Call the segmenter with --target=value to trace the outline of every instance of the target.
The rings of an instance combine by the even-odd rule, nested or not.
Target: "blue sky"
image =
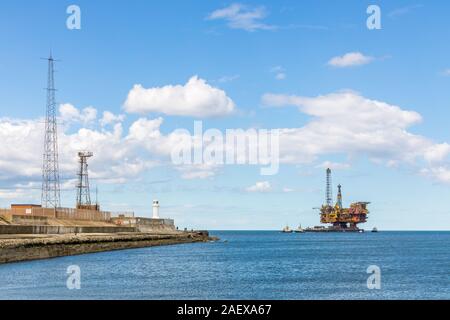
[[[62,176],[68,184],[62,193],[64,206],[73,206],[75,191],[69,186],[76,169],[71,151],[84,146],[80,130],[89,129],[89,147],[97,148],[92,163],[92,185],[98,185],[102,207],[112,211],[131,210],[149,217],[152,198],[158,198],[162,205],[162,215],[175,218],[180,227],[220,229],[278,229],[287,224],[317,225],[319,216],[312,209],[324,201],[324,163],[333,162],[333,182],[343,184],[345,204],[357,200],[371,201],[371,214],[367,228],[376,226],[382,229],[450,229],[450,213],[442,203],[450,191],[450,170],[448,164],[448,145],[450,138],[447,123],[450,104],[450,45],[448,40],[450,4],[440,1],[263,1],[49,1],[11,1],[0,4],[0,115],[3,141],[10,152],[0,156],[0,207],[6,207],[12,202],[39,202],[40,124],[45,108],[46,63],[39,59],[48,55],[50,48],[59,60],[56,76],[58,102],[80,110],[79,117],[62,116],[63,152]],[[308,143],[308,148],[321,150],[313,154],[301,150],[304,145],[286,144],[280,156],[292,155],[293,160],[282,163],[278,175],[266,177],[260,175],[258,166],[222,166],[206,177],[188,179],[172,165],[156,139],[142,154],[138,149],[153,138],[147,137],[131,150],[124,138],[109,148],[106,132],[113,132],[113,123],[120,123],[124,136],[139,119],[163,119],[157,133],[165,137],[179,127],[193,132],[194,120],[202,120],[204,127],[225,130],[229,128],[309,129],[308,134],[318,137],[311,124],[316,118],[313,114],[318,96],[325,96],[329,105],[348,110],[337,115],[335,132],[349,129],[358,139],[331,133]],[[197,115],[173,115],[165,108],[138,114],[126,109],[125,102],[134,85],[139,84],[146,89],[186,84],[195,74],[211,88],[221,90],[235,105],[235,112],[212,117]],[[382,30],[368,30],[366,9],[371,3],[381,7]],[[81,30],[66,29],[67,8],[72,3],[81,8]],[[357,52],[365,62],[344,67],[334,66],[329,61]],[[361,97],[368,109],[351,111],[358,105],[341,105],[336,101],[344,91],[352,98]],[[367,112],[376,119],[377,127],[352,129]],[[98,123],[105,110],[124,118],[102,127]],[[82,110],[88,107],[96,109],[97,117],[91,121],[82,117]],[[291,106],[287,96],[317,99]],[[264,99],[265,94],[275,95],[284,102],[279,107]],[[249,192],[259,182],[267,182],[271,187],[260,192]],[[373,101],[385,102],[392,114],[380,112]],[[235,13],[213,19],[214,13],[235,7]],[[130,171],[122,172],[122,162],[133,165]],[[363,138],[374,130],[378,133],[365,142]],[[370,143],[379,138],[384,141],[372,147]],[[22,152],[30,156],[25,159],[14,154]],[[314,158],[307,161],[300,160],[305,154]],[[245,14],[256,15],[254,19],[246,19]],[[324,147],[333,139],[332,148]],[[421,121],[412,119],[417,113]]]

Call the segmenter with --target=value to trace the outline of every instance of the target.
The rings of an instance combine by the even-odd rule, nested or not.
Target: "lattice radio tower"
[[[78,173],[77,197],[77,208],[86,208],[91,207],[90,189],[89,185],[88,168],[87,159],[93,156],[93,153],[88,151],[83,151],[78,153],[80,166],[80,169]]]
[[[46,116],[45,123],[45,131],[42,176],[43,174],[42,186],[41,203],[44,208],[56,208],[60,207],[60,180],[59,173],[58,150],[57,128],[56,107],[54,77],[54,61],[51,53],[48,59],[48,81],[46,90],[47,94]]]
[[[332,194],[332,185],[331,170],[329,167],[326,171],[326,205],[328,206],[332,206],[333,199]]]

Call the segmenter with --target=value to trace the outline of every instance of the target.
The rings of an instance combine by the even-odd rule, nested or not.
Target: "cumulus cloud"
[[[146,89],[139,84],[135,85],[129,93],[124,105],[125,110],[130,113],[137,113],[144,114],[154,112],[169,115],[202,117],[213,117],[229,115],[235,111],[235,104],[227,95],[223,90],[213,87],[197,76],[192,76],[185,85],[170,85]]]
[[[410,164],[419,169],[419,173],[442,182],[450,182],[450,169],[445,166],[450,152],[450,145],[446,143],[437,143],[426,137],[411,133],[408,128],[421,122],[422,118],[417,112],[409,111],[388,103],[366,98],[356,92],[338,92],[316,97],[305,97],[292,95],[266,94],[262,99],[265,105],[274,107],[295,106],[301,112],[310,117],[307,123],[299,128],[280,128],[280,162],[287,164],[316,164],[330,155],[346,156],[349,160],[358,157],[368,158],[377,163],[392,166]],[[204,179],[214,176],[221,167],[212,165],[173,165],[171,161],[171,152],[185,143],[188,132],[175,131],[167,133],[160,131],[164,121],[162,117],[154,118],[142,117],[134,121],[127,127],[121,122],[121,116],[105,112],[101,119],[96,118],[88,128],[84,127],[74,130],[68,126],[61,126],[59,133],[60,161],[61,176],[68,182],[75,177],[78,165],[76,155],[79,150],[94,150],[94,156],[90,162],[91,177],[105,183],[120,183],[140,179],[143,173],[157,166],[169,164],[185,179]],[[1,191],[5,197],[15,196],[22,189],[27,189],[26,182],[40,182],[41,176],[43,137],[44,125],[42,119],[28,120],[20,120],[0,118],[0,141],[2,141],[2,151],[0,155],[0,180],[9,185],[16,185],[19,181],[24,183],[17,187],[18,191]],[[98,112],[86,112],[67,106],[60,109],[66,119],[93,119],[90,115]],[[273,189],[268,181],[263,181],[244,189],[249,192],[267,192]],[[339,164],[323,161],[322,166],[346,168],[348,164]]]
[[[253,185],[248,187],[245,189],[247,192],[251,192],[253,193],[258,192],[262,192],[262,193],[271,191],[272,189],[271,184],[267,181],[263,181],[261,182],[257,182]]]
[[[163,118],[150,119],[146,118],[139,118],[130,125],[128,129],[124,129],[122,123],[118,122],[122,118],[117,116],[110,117],[109,113],[105,113],[107,118],[98,119],[88,128],[84,127],[72,132],[70,126],[61,126],[58,134],[61,176],[69,186],[77,171],[78,166],[77,152],[81,150],[90,150],[94,152],[94,156],[90,161],[91,178],[104,183],[124,183],[131,180],[139,179],[142,173],[158,165],[169,163],[172,148],[182,141],[182,136],[174,131],[166,135],[160,132],[160,128],[163,123]],[[28,120],[17,120],[5,118],[0,118],[0,141],[2,141],[2,153],[0,153],[0,180],[10,185],[12,181],[20,181],[37,183],[41,180],[42,156],[44,124],[42,119]],[[62,110],[66,119],[81,119],[77,116],[84,113],[75,108],[65,106]],[[188,178],[195,178],[193,171],[187,165],[182,173]],[[18,194],[11,191],[1,191],[4,196]],[[108,123],[113,124],[109,129],[102,127],[102,123]],[[205,176],[207,171],[205,167],[202,171]],[[25,187],[19,186],[17,191]]]
[[[350,67],[359,66],[371,63],[374,59],[373,57],[367,56],[359,52],[349,52],[351,53],[347,53],[342,56],[333,57],[333,58],[329,60],[328,65],[335,67],[342,68]]]
[[[311,116],[311,120],[304,126],[300,128],[280,129],[280,161],[286,163],[311,163],[327,155],[343,155],[353,157],[366,157],[377,163],[393,166],[403,163],[418,164],[428,168],[435,167],[446,159],[450,152],[448,143],[437,143],[423,136],[409,132],[408,128],[422,121],[422,117],[417,112],[404,110],[397,106],[383,102],[366,98],[356,92],[338,92],[322,96],[314,97],[306,97],[291,95],[267,94],[262,97],[263,104],[274,107],[295,106],[304,114]],[[325,163],[331,166],[333,163]]]
[[[267,11],[264,6],[254,7],[250,7],[239,3],[235,3],[227,7],[213,11],[207,18],[209,20],[216,20],[220,19],[226,21],[228,26],[233,29],[240,29],[245,30],[251,32],[258,30],[272,30],[276,28],[275,26],[269,25],[260,21],[267,17]]]
[[[420,173],[424,176],[428,178],[432,179],[440,183],[446,183],[446,184],[450,183],[450,167],[446,166],[435,166],[437,167],[425,168],[421,169]]]
[[[0,118],[0,141],[2,141],[2,151],[0,154],[0,180],[6,180],[12,177],[18,177],[29,178],[41,175],[41,167],[43,144],[43,136],[35,133],[39,132],[43,132],[44,128],[43,122],[38,120],[34,121],[30,120],[15,120],[4,118]]]
[[[441,143],[443,144],[435,144],[430,146],[426,149],[424,151],[424,158],[429,162],[441,162],[445,160],[448,156],[450,153],[450,145],[446,143]]]
[[[125,118],[125,115],[116,115],[109,111],[104,111],[103,114],[102,118],[100,120],[100,125],[103,126],[104,126],[117,123],[119,122],[123,122]]]
[[[88,124],[96,120],[97,116],[97,110],[91,106],[87,107],[80,111],[80,110],[70,103],[60,104],[59,109],[60,117],[63,122],[79,122],[84,124]]]

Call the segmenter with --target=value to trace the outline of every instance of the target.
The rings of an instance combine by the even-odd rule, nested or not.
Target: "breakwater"
[[[54,234],[63,234],[94,233],[103,233],[107,234],[111,233],[130,232],[137,232],[139,229],[132,227],[102,226],[60,226],[38,225],[0,225],[0,235],[15,235],[19,234],[21,235]]]
[[[41,235],[3,236],[0,240],[0,263],[6,263],[42,259],[107,251],[156,246],[198,242],[205,242],[213,240],[205,230],[200,232],[176,232],[168,234],[121,233],[110,234],[48,235]]]

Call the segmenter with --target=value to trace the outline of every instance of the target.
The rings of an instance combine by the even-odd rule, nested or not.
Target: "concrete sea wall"
[[[175,231],[176,229],[173,219],[154,219],[138,217],[114,217],[111,221],[116,224],[122,226],[126,226],[135,227],[138,232],[148,233],[147,232],[153,233],[151,232],[168,232]]]
[[[97,233],[113,233],[130,232],[134,232],[139,231],[135,228],[131,227],[97,226],[75,226],[71,227],[67,226],[59,226],[37,225],[0,225],[0,234],[20,234],[24,235],[35,234],[60,234]]]
[[[87,235],[89,234],[71,235],[35,236],[16,238],[6,238],[0,239],[0,263],[6,263],[49,258],[107,251],[156,246],[209,241],[214,239],[210,238],[208,232],[180,232],[172,234],[159,234],[161,235],[135,233],[123,234]]]

